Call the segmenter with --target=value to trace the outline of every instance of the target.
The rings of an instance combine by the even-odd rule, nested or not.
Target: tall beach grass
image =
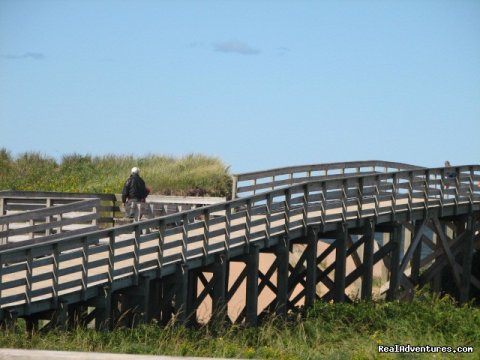
[[[28,348],[71,351],[86,351],[165,355],[293,360],[338,359],[479,359],[480,343],[480,309],[469,304],[460,307],[449,297],[439,297],[422,290],[411,303],[375,301],[359,302],[351,304],[318,302],[304,317],[293,315],[287,320],[272,317],[257,328],[246,328],[242,324],[225,327],[205,326],[195,329],[172,325],[161,328],[154,324],[141,325],[134,328],[117,328],[112,332],[98,332],[92,329],[79,328],[69,331],[56,330],[45,334],[40,333],[26,334],[24,325],[19,323],[15,328],[0,332],[0,347]],[[468,354],[379,354],[378,345],[391,346],[395,344],[417,346],[472,346],[475,352]]]
[[[228,196],[231,184],[229,169],[219,158],[196,154],[191,154],[178,158],[170,156],[156,155],[149,155],[142,157],[137,157],[130,155],[111,155],[97,156],[74,154],[66,155],[59,161],[37,152],[24,153],[14,157],[4,147],[0,152],[0,189],[42,191],[83,192],[106,193],[120,193],[125,180],[130,174],[130,169],[135,166],[141,168],[141,175],[154,194],[179,195],[200,194],[212,196]]]

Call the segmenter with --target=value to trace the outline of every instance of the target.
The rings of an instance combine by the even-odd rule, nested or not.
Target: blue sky
[[[28,151],[35,151],[57,158],[73,153],[97,155],[114,154],[160,154],[176,156],[198,153],[220,157],[235,173],[283,166],[330,162],[379,159],[440,167],[447,158],[454,164],[480,164],[480,0],[253,1],[55,0],[0,0],[0,145],[15,155]]]

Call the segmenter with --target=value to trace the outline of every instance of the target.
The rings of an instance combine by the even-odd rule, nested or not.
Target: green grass
[[[231,183],[229,169],[220,159],[197,154],[191,154],[180,158],[158,155],[150,155],[143,157],[137,157],[125,155],[113,155],[97,156],[73,154],[65,156],[59,161],[36,152],[25,153],[14,157],[4,147],[0,152],[0,189],[39,191],[83,192],[106,193],[120,193],[126,179],[130,174],[130,169],[134,166],[138,166],[141,170],[141,175],[154,193],[169,195],[189,195],[196,190],[211,196],[227,196],[231,189]]]
[[[298,359],[480,359],[480,309],[471,305],[457,306],[450,297],[439,298],[422,290],[411,303],[389,302],[360,302],[353,304],[340,304],[317,302],[304,318],[295,316],[286,321],[272,318],[258,328],[247,328],[237,325],[220,329],[206,326],[196,330],[173,325],[161,328],[155,325],[142,325],[133,329],[119,328],[110,333],[78,328],[72,331],[54,331],[44,334],[26,334],[21,323],[15,328],[0,333],[0,347],[29,348],[55,350],[108,352],[184,356],[201,356],[289,360]],[[421,354],[409,354],[399,355],[378,353],[377,345],[404,345],[459,346],[474,346],[474,354]]]

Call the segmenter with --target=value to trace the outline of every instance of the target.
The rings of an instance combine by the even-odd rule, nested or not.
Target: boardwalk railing
[[[84,232],[96,230],[98,227],[100,199],[91,199],[87,200],[80,200],[64,205],[59,205],[7,215],[0,216],[0,245],[7,244],[12,241],[19,241],[43,237],[68,231],[73,231],[80,230]]]
[[[120,211],[115,194],[70,193],[56,192],[46,192],[18,191],[8,190],[6,191],[0,191],[0,216],[5,215],[14,214],[20,212],[42,209],[59,205],[63,205],[88,199],[100,199],[100,206],[98,209],[99,217],[97,221],[99,226],[113,226],[114,222],[113,220]]]
[[[421,169],[422,167],[401,163],[381,161],[377,160],[366,161],[331,163],[299,166],[279,168],[261,171],[233,175],[232,194],[232,198],[246,196],[268,191],[302,182],[309,181],[323,180],[327,178],[338,177],[343,177],[350,175],[397,172],[395,171],[406,170]]]
[[[187,265],[192,268],[214,263],[216,254],[224,253],[228,258],[247,253],[249,246],[256,243],[263,247],[269,247],[284,236],[294,237],[305,233],[308,226],[312,225],[335,229],[340,221],[357,221],[374,216],[385,221],[394,221],[400,214],[429,211],[433,208],[439,208],[445,215],[478,210],[480,205],[480,188],[476,185],[480,179],[480,165],[452,168],[416,169],[304,182],[255,195],[180,213],[104,230],[57,239],[30,246],[20,246],[0,251],[0,308],[14,310],[20,315],[49,309],[62,297],[70,297],[70,301],[79,301],[94,297],[106,286],[112,291],[137,284],[141,276],[161,277],[175,272],[179,265]],[[221,212],[224,216],[212,216]]]
[[[168,215],[214,204],[226,202],[226,198],[222,197],[187,196],[186,196],[149,195],[147,199],[147,202],[143,205],[149,208],[149,213],[156,217]],[[120,200],[121,195],[117,195],[117,199]]]

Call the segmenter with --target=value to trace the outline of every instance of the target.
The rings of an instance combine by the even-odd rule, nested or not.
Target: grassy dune
[[[212,196],[226,196],[230,190],[230,181],[229,168],[218,158],[195,154],[191,154],[180,158],[158,155],[150,155],[143,157],[137,157],[125,155],[113,155],[97,156],[73,154],[65,156],[59,161],[36,152],[26,153],[14,157],[5,149],[0,149],[0,189],[44,191],[84,192],[107,193],[119,193],[133,166],[138,166],[141,170],[141,175],[154,193],[169,195],[188,195],[194,193],[200,193]]]

